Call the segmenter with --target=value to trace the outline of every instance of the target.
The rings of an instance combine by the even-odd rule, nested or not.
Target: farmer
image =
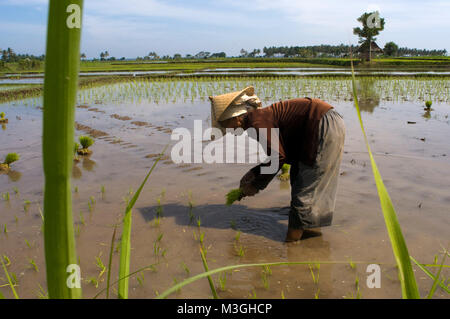
[[[261,144],[261,138],[266,138],[267,156],[272,156],[270,133],[269,129],[278,129],[278,149],[272,152],[278,154],[279,170],[285,164],[290,164],[291,200],[288,227],[285,242],[294,242],[312,235],[312,228],[327,226],[331,224],[334,211],[340,165],[344,146],[345,132],[344,122],[340,114],[329,104],[318,99],[300,98],[281,101],[263,108],[261,102],[254,92],[254,87],[248,87],[244,90],[211,97],[211,112],[212,126],[224,132],[226,128],[247,130],[248,128],[267,129],[267,134],[262,135],[258,134],[258,140]],[[245,174],[239,183],[243,196],[253,196],[267,186],[278,173],[266,174],[261,173],[261,167],[271,165],[266,162],[255,167]]]

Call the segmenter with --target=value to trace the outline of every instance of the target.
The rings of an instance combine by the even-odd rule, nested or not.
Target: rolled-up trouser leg
[[[324,115],[319,124],[319,142],[316,162],[313,167],[298,162],[291,165],[290,179],[291,185],[291,207],[289,217],[289,227],[297,229],[313,228],[318,227],[329,226],[332,221],[332,216],[334,211],[340,165],[343,151],[345,136],[345,124],[340,114],[332,109]]]

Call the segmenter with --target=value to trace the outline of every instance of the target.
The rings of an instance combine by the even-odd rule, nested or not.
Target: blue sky
[[[365,11],[377,9],[386,21],[385,29],[378,37],[378,44],[382,46],[389,41],[393,41],[402,46],[433,49],[447,49],[450,53],[450,0],[384,0],[380,1],[348,0],[342,1],[321,0],[305,1],[271,0],[204,0],[85,0],[82,42],[82,51],[89,57],[97,57],[101,51],[108,50],[111,56],[120,57],[130,57],[143,56],[152,50],[161,55],[179,53],[183,55],[188,53],[194,54],[202,50],[213,52],[225,51],[229,55],[238,55],[241,48],[249,50],[266,46],[278,46],[357,43],[357,37],[352,34],[352,28],[358,25],[356,18]],[[44,54],[45,50],[45,38],[48,0],[0,0],[0,48],[12,47],[18,53]]]

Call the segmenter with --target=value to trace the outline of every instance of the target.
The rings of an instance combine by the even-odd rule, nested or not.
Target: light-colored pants
[[[290,172],[291,194],[291,207],[289,215],[289,227],[297,229],[313,228],[327,226],[331,225],[333,213],[335,208],[335,203],[340,166],[343,152],[345,136],[345,126],[342,116],[335,109],[330,109],[323,117],[319,124],[319,132],[318,136],[319,140],[316,162],[313,167],[305,165],[302,162],[292,163]]]

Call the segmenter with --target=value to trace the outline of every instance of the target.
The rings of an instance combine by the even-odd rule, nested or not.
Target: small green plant
[[[431,100],[427,100],[425,103],[426,110],[431,110],[432,102]]]
[[[2,196],[5,201],[9,201],[10,199],[10,197],[9,192],[5,192],[7,193],[2,194]]]
[[[241,200],[243,196],[243,192],[242,189],[238,188],[239,189],[233,189],[227,193],[226,198],[226,204],[227,206],[231,206],[235,201]]]
[[[19,154],[15,153],[10,153],[6,155],[4,162],[0,164],[0,171],[7,171],[10,169],[10,165],[15,162],[19,160],[20,158]]]
[[[32,267],[32,269],[35,269],[33,270],[37,272],[39,271],[37,266],[34,260],[32,259],[30,259],[29,262]]]
[[[24,203],[23,208],[24,206],[24,211],[27,212],[28,212],[29,208],[29,207],[31,203],[29,200],[25,200]]]
[[[2,112],[0,114],[0,123],[3,124],[8,123],[8,119],[5,118],[5,114],[6,113]]]
[[[91,137],[87,136],[80,136],[79,139],[79,141],[81,145],[81,149],[80,149],[77,151],[78,155],[87,155],[92,153],[92,151],[88,148],[94,144],[94,140]]]

